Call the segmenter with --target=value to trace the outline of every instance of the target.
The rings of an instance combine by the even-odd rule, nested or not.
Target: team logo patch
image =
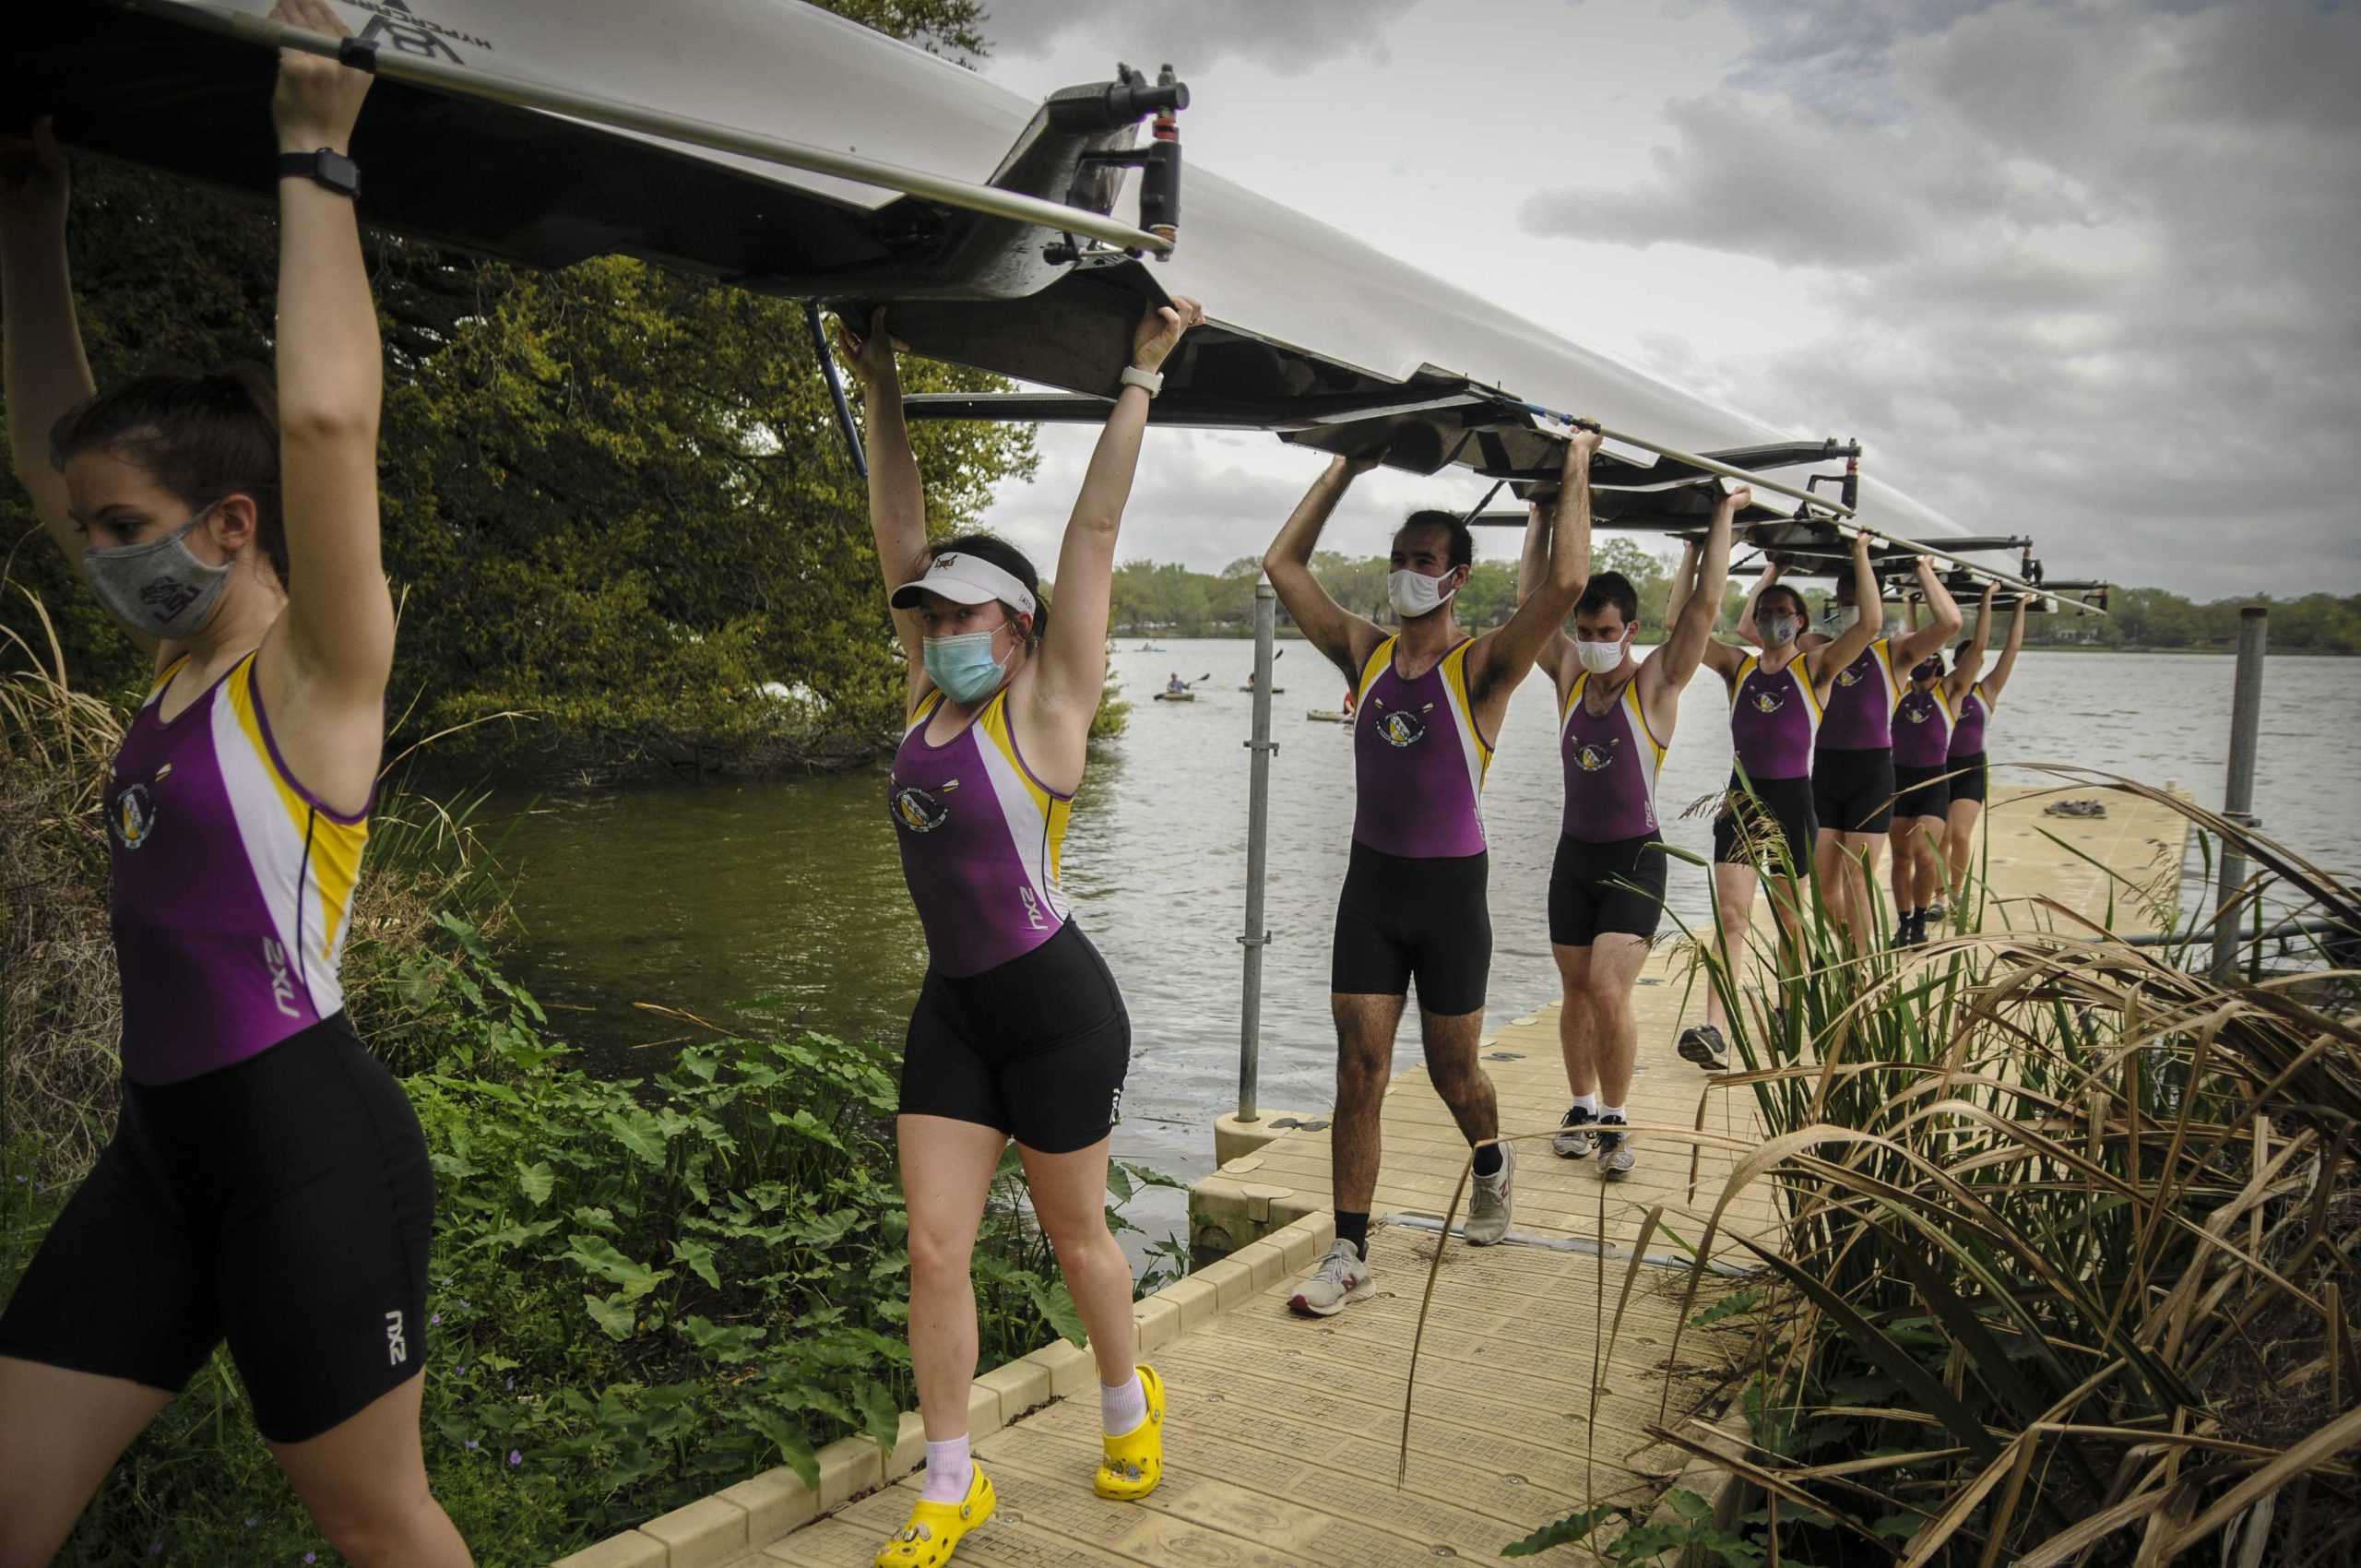
[[[145,784],[134,784],[118,795],[111,814],[112,826],[117,840],[126,850],[137,850],[152,836],[158,814],[152,795]]]
[[[1575,752],[1575,759],[1579,767],[1584,772],[1596,772],[1610,766],[1616,756],[1617,742],[1604,748],[1593,743],[1584,743]]]
[[[1931,718],[1931,709],[1916,706],[1906,707],[1902,710],[1909,722],[1915,725],[1922,725]]]
[[[1769,691],[1758,691],[1752,695],[1751,704],[1758,712],[1767,715],[1775,714],[1783,709],[1784,698],[1781,695]]]
[[[1851,666],[1839,672],[1836,678],[1836,684],[1849,688],[1857,684],[1865,677],[1857,666]]]
[[[889,808],[897,824],[910,831],[922,834],[932,832],[943,825],[948,816],[948,806],[928,791],[914,786],[899,786],[894,789],[889,801]]]
[[[1427,727],[1418,716],[1406,709],[1394,709],[1379,721],[1378,733],[1395,748],[1406,748],[1421,741],[1427,732]]]

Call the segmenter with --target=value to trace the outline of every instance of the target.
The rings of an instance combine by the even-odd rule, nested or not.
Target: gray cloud
[[[1631,187],[1537,193],[1523,213],[1528,231],[1636,246],[1678,243],[1759,256],[1808,274],[1841,327],[1774,364],[1724,367],[1742,404],[1807,410],[1814,425],[1859,431],[1888,477],[1970,525],[2028,526],[2044,538],[2054,567],[2212,592],[2361,584],[2361,517],[2345,473],[2361,405],[2361,293],[2351,281],[2361,230],[2361,15],[2285,3],[2173,12],[2130,6],[1929,5],[1892,15],[1869,4],[1743,4],[1760,42],[1726,94],[1673,108],[1674,140]],[[1710,347],[1653,346],[1667,370],[1710,358]]]
[[[1281,76],[1302,74],[1327,59],[1356,53],[1385,58],[1382,33],[1388,25],[1416,4],[1415,0],[1120,0],[1116,4],[1077,5],[1072,0],[994,0],[982,30],[998,54],[1043,55],[1063,34],[1086,29],[1101,38],[1120,40],[1133,64],[1150,69],[1165,60],[1199,69],[1226,55],[1245,56]]]

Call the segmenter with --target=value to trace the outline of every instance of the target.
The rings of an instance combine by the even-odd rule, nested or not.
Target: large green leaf
[[[576,1235],[569,1238],[570,1247],[564,1256],[583,1269],[622,1288],[623,1298],[634,1301],[649,1293],[660,1282],[671,1276],[669,1270],[654,1270],[623,1255],[611,1243],[595,1236]]]
[[[650,1168],[661,1170],[665,1162],[667,1135],[663,1123],[655,1116],[635,1107],[627,1111],[610,1111],[600,1120],[607,1130],[636,1158]]]
[[[1058,1333],[1070,1343],[1080,1347],[1086,1342],[1086,1332],[1070,1291],[1062,1280],[1045,1283],[1034,1276],[1026,1278],[1026,1289],[1036,1307]]]
[[[898,1443],[901,1409],[889,1385],[876,1380],[865,1379],[857,1387],[855,1403],[862,1417],[866,1431],[888,1456]]]
[[[747,1411],[747,1420],[777,1448],[784,1461],[810,1489],[816,1491],[819,1486],[819,1471],[814,1448],[799,1427],[779,1412],[756,1405]]]

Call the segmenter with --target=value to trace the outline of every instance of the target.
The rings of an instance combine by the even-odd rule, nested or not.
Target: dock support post
[[[1246,898],[1243,933],[1238,938],[1244,949],[1241,1007],[1238,1120],[1250,1123],[1258,1120],[1259,1027],[1264,949],[1270,938],[1264,924],[1270,757],[1276,748],[1270,741],[1275,610],[1275,593],[1267,580],[1256,585],[1254,602],[1255,647],[1251,739],[1246,742],[1251,757]]]
[[[2248,606],[2241,611],[2226,784],[2223,815],[2236,826],[2252,826],[2257,820],[2251,813],[2268,613],[2263,606]],[[2212,975],[2216,982],[2227,981],[2236,974],[2240,924],[2235,901],[2248,874],[2246,856],[2225,842],[2223,848],[2216,900]]]

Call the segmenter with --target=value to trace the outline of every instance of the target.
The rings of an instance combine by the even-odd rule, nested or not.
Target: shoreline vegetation
[[[1728,1182],[1655,1210],[1626,1269],[1625,1300],[1657,1223],[1684,1252],[1749,1265],[1738,1284],[1692,1267],[1667,1367],[1719,1362],[1732,1409],[1720,1422],[1676,1417],[1667,1395],[1643,1431],[1733,1479],[1720,1507],[1680,1491],[1661,1510],[1588,1506],[1505,1548],[1511,1558],[1579,1540],[1610,1562],[1638,1564],[1681,1547],[1689,1562],[1724,1564],[2126,1564],[2207,1560],[2322,1568],[2361,1553],[2361,1483],[2338,1457],[2361,1445],[2361,1029],[2355,1027],[2355,938],[2321,939],[2298,977],[2206,979],[2204,948],[2135,948],[2112,928],[2175,930],[2178,863],[2170,857],[2137,884],[2108,868],[2106,918],[2089,921],[2043,899],[1997,905],[1977,872],[1961,928],[1915,953],[1854,956],[1822,919],[1808,922],[1805,961],[1764,996],[1749,995],[1715,956],[1702,952],[1693,981],[1720,989],[1732,1020],[1733,1092],[1753,1101],[1752,1152]],[[2272,840],[2165,792],[2084,768],[2045,767],[2060,781],[2164,802],[2193,822],[2206,854],[2235,845],[2257,870],[2249,893],[2361,932],[2361,894]],[[1731,1195],[1758,1180],[1777,1194],[1776,1234],[1743,1239],[1719,1223]]]
[[[2158,588],[2117,588],[2105,618],[2061,613],[2029,615],[2024,646],[2044,650],[2227,653],[2236,650],[2240,609],[2258,602],[2272,608],[2271,654],[2361,654],[2361,595],[2248,596],[2198,603]],[[1111,624],[1118,645],[1157,636],[1252,638],[1252,594],[1260,559],[1244,557],[1216,573],[1198,572],[1176,563],[1131,562],[1117,570]],[[1642,644],[1662,640],[1671,579],[1667,564],[1629,537],[1607,537],[1595,546],[1594,571],[1621,571],[1639,592]],[[1338,602],[1383,624],[1395,624],[1385,594],[1386,560],[1323,550],[1312,558],[1313,574]],[[1460,619],[1473,630],[1501,624],[1514,608],[1514,563],[1479,560],[1457,600]],[[1734,583],[1726,592],[1720,632],[1732,632],[1750,583]],[[1805,591],[1816,612],[1827,596],[1806,579]],[[1277,620],[1281,637],[1297,636],[1282,610]]]

